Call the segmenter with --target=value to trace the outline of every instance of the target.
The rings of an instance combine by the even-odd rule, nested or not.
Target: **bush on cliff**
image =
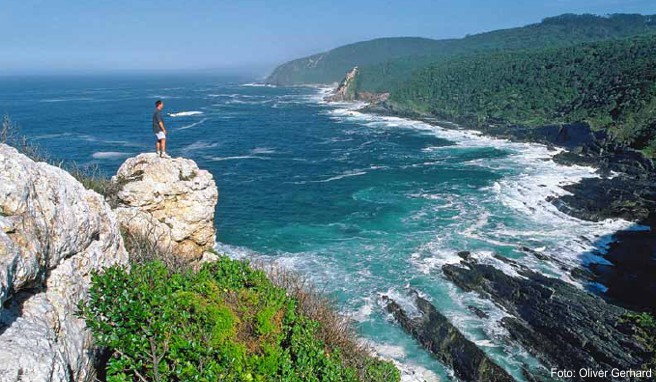
[[[263,271],[254,269],[247,263],[222,257],[217,262],[205,264],[199,271],[172,271],[159,261],[135,264],[130,271],[117,267],[107,269],[101,274],[93,274],[88,304],[81,304],[80,311],[98,344],[111,353],[106,368],[107,380],[176,381],[390,381],[399,380],[399,372],[392,364],[370,357],[360,370],[346,364],[340,348],[330,346],[318,335],[321,324],[302,313],[297,299],[289,296],[285,289],[276,287]]]
[[[649,313],[641,312],[643,313],[631,313],[626,316],[625,322],[633,325],[634,328],[638,337],[651,353],[651,358],[643,367],[652,369],[656,369],[656,316]]]

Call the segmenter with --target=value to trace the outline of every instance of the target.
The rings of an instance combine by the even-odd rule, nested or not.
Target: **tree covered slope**
[[[277,85],[330,84],[341,81],[345,74],[355,66],[371,65],[405,57],[439,52],[450,40],[441,41],[422,38],[402,37],[400,38],[385,38],[351,44],[334,49],[330,51],[291,61],[276,68],[265,82]]]
[[[391,92],[390,101],[396,108],[439,116],[448,119],[466,119],[480,123],[499,121],[532,126],[563,122],[586,122],[596,129],[606,129],[617,142],[654,154],[656,148],[656,34],[632,38],[533,51],[494,53],[454,59],[430,66],[414,74],[411,79]]]
[[[327,52],[295,60],[280,66],[268,77],[267,82],[278,85],[329,84],[341,81],[346,72],[359,65],[361,73],[358,83],[361,90],[378,92],[388,91],[409,78],[412,73],[430,64],[447,60],[454,57],[489,52],[534,49],[569,46],[585,42],[590,42],[634,36],[656,31],[656,16],[650,16],[621,14],[605,16],[567,14],[545,19],[539,23],[517,28],[500,30],[468,36],[460,39],[436,40],[417,38],[384,38],[343,46]]]

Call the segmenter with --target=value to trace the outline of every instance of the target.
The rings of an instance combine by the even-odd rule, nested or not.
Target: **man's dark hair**
[[[162,101],[161,100],[157,100],[155,103],[156,108],[157,107],[161,105],[162,103]]]

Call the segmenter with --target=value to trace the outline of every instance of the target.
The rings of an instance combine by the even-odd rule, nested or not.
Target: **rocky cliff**
[[[152,152],[127,159],[119,169],[112,181],[120,186],[118,194],[119,204],[115,211],[122,227],[129,232],[145,236],[158,244],[162,250],[179,254],[190,261],[200,260],[206,252],[212,249],[215,244],[214,212],[218,199],[218,191],[211,172],[200,170],[194,161],[182,158],[162,159]]]
[[[345,102],[362,101],[372,103],[376,103],[385,101],[389,98],[389,93],[375,93],[360,91],[358,85],[358,80],[359,70],[357,66],[347,73],[345,77],[332,94],[331,94],[323,99],[327,102]]]
[[[357,99],[357,91],[356,87],[357,83],[358,68],[357,66],[347,73],[345,78],[341,82],[331,95],[324,99],[328,102],[336,102],[353,101]]]
[[[86,381],[91,371],[94,351],[90,334],[85,328],[84,321],[76,317],[75,313],[78,302],[87,296],[91,272],[116,264],[128,264],[128,259],[114,214],[101,195],[86,189],[67,172],[45,163],[36,163],[9,146],[0,144],[0,304],[0,381]]]
[[[442,267],[445,277],[466,292],[473,292],[484,298],[489,299],[511,315],[502,319],[501,323],[508,331],[511,337],[544,363],[547,369],[576,370],[587,368],[594,370],[610,370],[614,368],[620,370],[639,369],[650,357],[649,351],[637,337],[635,329],[625,321],[628,310],[606,303],[600,298],[563,281],[533,272],[519,263],[501,256],[494,257],[517,272],[517,276],[511,276],[489,264],[482,264],[465,252],[461,252],[462,262],[455,264],[447,264]],[[569,379],[578,381],[587,379],[577,374]]]

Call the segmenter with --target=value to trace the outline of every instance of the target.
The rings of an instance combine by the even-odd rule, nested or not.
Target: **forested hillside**
[[[495,53],[454,59],[428,67],[414,74],[410,80],[392,92],[390,102],[397,107],[438,116],[447,119],[466,119],[479,123],[500,121],[531,126],[562,122],[586,122],[596,129],[605,129],[619,142],[653,155],[656,151],[656,34],[646,36],[560,48],[552,48],[534,51]]]
[[[327,52],[291,61],[276,68],[266,81],[267,83],[284,86],[289,85],[316,84],[330,84],[341,81],[345,74],[355,66],[372,65],[405,57],[428,54],[436,54],[446,46],[452,40],[434,40],[422,38],[382,38],[343,46]]]
[[[330,84],[341,81],[346,72],[358,65],[362,71],[358,82],[360,90],[377,92],[388,91],[409,78],[412,73],[432,63],[442,62],[456,57],[482,53],[569,46],[586,42],[593,42],[639,35],[656,31],[656,16],[650,16],[621,14],[605,16],[567,14],[545,19],[539,23],[522,27],[495,31],[468,36],[460,39],[438,40],[415,38],[393,38],[379,39],[343,46],[324,53],[292,61],[276,68],[266,82],[278,85],[321,84]]]

